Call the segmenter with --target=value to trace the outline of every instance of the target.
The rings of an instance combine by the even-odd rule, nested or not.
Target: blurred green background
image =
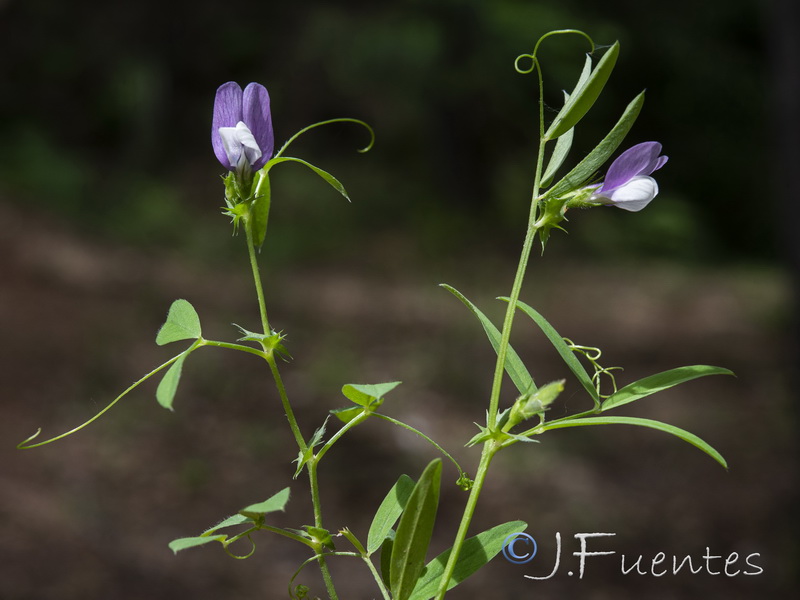
[[[261,364],[211,351],[188,365],[173,416],[158,408],[145,387],[91,428],[59,444],[20,454],[12,446],[40,426],[51,436],[74,426],[167,356],[151,342],[171,300],[185,296],[197,307],[209,337],[233,339],[230,321],[254,328],[257,316],[241,238],[231,238],[209,136],[214,91],[223,81],[260,82],[270,90],[277,146],[308,123],[340,116],[363,118],[377,130],[377,145],[364,156],[355,152],[368,138],[348,124],[313,131],[296,143],[291,152],[337,175],[354,200],[348,204],[311,173],[291,164],[274,170],[272,215],[262,259],[272,320],[288,333],[294,361],[283,369],[307,436],[335,406],[342,383],[403,379],[394,413],[434,436],[474,469],[478,452],[460,448],[481,419],[491,377],[491,350],[467,312],[435,284],[446,280],[498,319],[502,309],[492,298],[508,293],[524,231],[535,160],[537,95],[534,77],[516,74],[512,62],[549,29],[583,28],[601,45],[620,39],[623,53],[599,103],[579,126],[571,161],[592,149],[636,93],[647,88],[645,107],[625,145],[659,139],[671,161],[658,175],[662,194],[641,214],[601,208],[569,217],[569,236],[555,232],[544,258],[534,260],[523,297],[578,343],[603,346],[609,363],[627,367],[619,382],[683,364],[706,363],[730,367],[739,377],[698,382],[624,413],[667,420],[703,436],[729,459],[727,474],[698,451],[659,434],[613,430],[556,432],[540,446],[514,449],[498,459],[476,527],[521,518],[547,551],[555,532],[615,531],[619,554],[762,553],[764,576],[622,576],[615,561],[602,562],[581,582],[563,575],[546,582],[527,581],[522,574],[544,575],[550,566],[513,567],[499,559],[452,597],[485,597],[489,592],[553,598],[789,598],[796,589],[796,436],[793,271],[797,257],[793,227],[799,199],[788,183],[797,158],[797,8],[793,2],[742,0],[670,3],[500,0],[308,1],[302,3],[191,1],[0,0],[0,235],[3,423],[0,474],[0,598],[282,597],[287,575],[306,557],[286,542],[265,538],[250,561],[233,561],[209,547],[173,559],[165,544],[283,488],[292,472],[289,434]],[[379,424],[367,424],[336,448],[321,482],[331,529],[347,525],[362,536],[381,497],[401,471],[415,476],[432,457],[428,448]],[[551,40],[542,51],[550,116],[581,68],[586,44],[576,37]],[[514,342],[537,380],[556,379],[563,371],[544,339],[520,320]],[[436,550],[451,540],[465,497],[453,486],[445,490]],[[345,598],[373,597],[362,566],[336,565]],[[296,481],[286,527],[310,521],[304,480]],[[580,410],[580,395],[570,395],[555,411]],[[310,569],[307,583],[324,593]]]

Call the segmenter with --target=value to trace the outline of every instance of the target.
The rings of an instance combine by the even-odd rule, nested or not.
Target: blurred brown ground
[[[253,328],[258,318],[243,252],[241,269],[207,268],[182,255],[161,256],[84,237],[59,222],[4,200],[0,205],[0,313],[3,417],[0,429],[0,596],[3,600],[97,598],[284,598],[287,578],[307,556],[290,542],[263,534],[251,560],[234,561],[212,546],[172,555],[168,541],[199,532],[243,506],[264,499],[290,483],[295,451],[266,369],[254,358],[210,349],[188,360],[173,415],[156,406],[153,382],[143,386],[91,427],[56,444],[20,453],[13,446],[41,426],[45,437],[70,429],[102,407],[124,387],[170,356],[171,348],[156,348],[153,338],[172,299],[186,297],[197,307],[208,338],[235,340],[231,321]],[[731,368],[738,376],[700,379],[618,411],[667,421],[700,435],[728,458],[729,472],[686,443],[657,432],[620,427],[562,430],[545,435],[540,445],[516,446],[497,457],[472,531],[520,518],[539,542],[542,561],[519,567],[498,559],[452,593],[453,598],[510,597],[614,599],[791,598],[796,590],[796,403],[792,387],[791,299],[787,275],[777,269],[733,268],[715,270],[660,264],[617,267],[544,259],[533,260],[523,299],[537,307],[562,333],[579,343],[603,347],[605,365],[624,365],[620,385],[650,373],[685,364],[713,364]],[[478,450],[462,448],[482,418],[491,378],[492,354],[479,326],[460,304],[434,284],[447,280],[496,318],[503,309],[491,298],[508,293],[514,265],[494,256],[464,256],[454,272],[432,272],[410,241],[374,240],[361,258],[346,264],[319,262],[285,271],[268,263],[265,269],[271,319],[285,333],[293,360],[282,369],[306,437],[332,409],[345,403],[338,390],[347,382],[405,381],[384,404],[385,412],[417,426],[447,447],[469,471],[477,464]],[[362,539],[381,497],[401,472],[415,477],[435,453],[418,439],[383,422],[367,422],[347,436],[326,459],[321,470],[326,523],[332,530],[347,525]],[[716,555],[759,553],[760,576],[619,574],[619,555],[702,556],[707,547]],[[596,543],[619,554],[589,559],[583,582],[562,572],[547,582],[524,579],[551,571],[555,531],[564,536],[564,562],[576,548],[574,532],[615,532],[614,541]],[[545,338],[521,317],[515,324],[514,345],[540,383],[566,375]],[[453,485],[445,485],[434,543],[436,553],[449,545],[466,496]],[[332,565],[343,599],[376,597],[363,565],[341,559]],[[270,521],[294,528],[312,520],[305,479],[293,481],[289,510]],[[587,406],[571,379],[553,415]],[[312,567],[299,579],[321,595],[325,592]],[[444,482],[455,481],[455,470],[445,464]],[[503,403],[514,400],[507,385]]]

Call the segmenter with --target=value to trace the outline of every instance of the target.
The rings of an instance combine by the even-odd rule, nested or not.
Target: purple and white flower
[[[658,193],[659,189],[656,180],[649,176],[655,171],[661,168],[668,160],[668,156],[659,156],[662,147],[660,143],[652,141],[638,144],[625,151],[612,163],[607,172],[604,182],[595,189],[590,198],[590,202],[615,206],[622,209],[634,212],[642,210]]]
[[[227,82],[219,87],[216,93],[213,112],[212,131],[212,144],[216,157],[226,169],[242,174],[256,171],[263,167],[271,157],[274,149],[274,137],[271,117],[269,96],[265,87],[257,83],[251,83],[243,90],[236,82]]]

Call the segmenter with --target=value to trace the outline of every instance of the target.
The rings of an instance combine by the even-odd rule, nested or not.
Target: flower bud
[[[565,380],[561,379],[547,384],[541,387],[535,392],[531,394],[524,394],[517,399],[510,412],[507,422],[503,428],[503,431],[508,431],[521,422],[530,418],[537,414],[543,413],[555,400],[564,389]]]

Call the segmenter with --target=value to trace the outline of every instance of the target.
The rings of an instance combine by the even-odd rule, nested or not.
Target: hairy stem
[[[505,316],[498,350],[487,418],[487,426],[490,431],[496,429],[500,395],[513,322],[534,239],[540,227],[537,222],[537,216],[546,141],[544,137],[544,112],[543,85],[541,71],[537,64],[540,94],[539,105],[539,116],[540,138],[527,229]],[[491,439],[485,442],[476,476],[454,541],[453,547],[439,585],[436,600],[443,600],[456,565],[474,513],[493,456],[501,447],[495,440]]]
[[[274,353],[270,351],[267,354],[266,360],[270,367],[281,401],[285,414],[298,447],[302,453],[308,449],[300,431],[298,424],[287,395],[284,384],[275,360]]]
[[[302,435],[292,408],[272,350],[265,349],[265,359],[269,365],[284,411],[297,445],[301,453],[306,453],[308,447]],[[252,229],[252,221],[248,218],[245,222],[246,239],[250,263],[258,300],[260,317],[264,335],[269,336],[271,332],[268,319],[264,292],[259,270]],[[322,528],[321,507],[315,459],[308,462],[308,468],[314,516],[315,526]],[[339,600],[324,556],[320,554],[317,558],[330,600]]]
[[[318,463],[315,456],[307,464],[307,468],[311,492],[315,527],[323,528],[322,519],[322,513],[317,472]],[[320,552],[318,556],[318,562],[330,600],[339,600],[324,555]]]
[[[449,583],[452,576],[465,539],[473,515],[493,457],[499,448],[494,441],[489,441],[484,445],[478,469],[459,527],[452,549],[438,588],[436,600],[444,598]]]

